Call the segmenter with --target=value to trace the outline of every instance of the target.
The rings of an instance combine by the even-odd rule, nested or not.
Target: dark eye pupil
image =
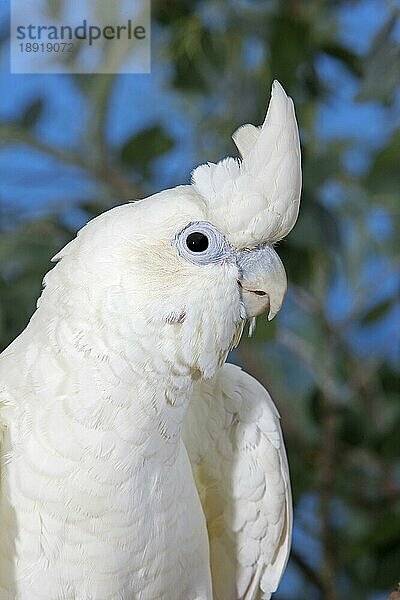
[[[207,236],[202,233],[198,232],[194,232],[189,234],[186,240],[187,247],[194,252],[201,252],[205,251],[208,247],[209,243]]]

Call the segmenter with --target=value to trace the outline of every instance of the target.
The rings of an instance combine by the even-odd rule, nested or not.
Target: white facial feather
[[[46,287],[40,300],[41,309],[50,315],[52,305],[57,311],[61,305],[71,304],[70,311],[86,310],[101,318],[106,330],[111,322],[116,333],[129,330],[130,322],[135,320],[135,328],[155,327],[158,333],[157,344],[167,346],[171,363],[179,356],[194,371],[198,370],[203,376],[210,377],[222,363],[231,347],[238,342],[238,336],[243,327],[241,299],[237,284],[238,270],[236,264],[229,262],[202,265],[194,264],[179,255],[174,241],[178,232],[194,221],[206,221],[205,202],[192,186],[179,186],[141,201],[117,207],[91,221],[53,260],[61,261],[45,278]],[[74,293],[65,294],[65,287],[60,283],[67,272],[74,285]],[[55,302],[55,290],[60,290],[61,298]]]
[[[242,126],[232,136],[242,156],[242,160],[227,158],[216,164],[210,163],[200,166],[194,170],[192,177],[193,185],[204,198],[207,204],[209,218],[227,237],[231,243],[240,248],[251,248],[263,242],[274,243],[287,235],[296,222],[299,209],[301,189],[301,159],[298,129],[292,100],[286,94],[279,82],[275,81],[273,85],[271,99],[263,126],[257,128],[249,124]]]

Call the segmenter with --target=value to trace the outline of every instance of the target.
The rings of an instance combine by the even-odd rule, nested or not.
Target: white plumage
[[[275,81],[272,87],[272,98],[263,125],[257,128],[250,124],[240,127],[233,135],[233,139],[242,156],[242,161],[228,158],[215,165],[211,163],[199,166],[193,173],[193,183],[207,201],[212,222],[228,234],[232,242],[238,247],[255,246],[263,242],[275,243],[288,234],[296,222],[299,210],[301,187],[301,162],[299,136],[292,99],[288,98],[279,82]],[[240,205],[240,211],[236,208]]]
[[[183,438],[189,453],[199,494],[206,517],[209,535],[214,597],[218,599],[241,598],[257,598],[259,587],[264,592],[261,597],[268,598],[277,587],[289,555],[292,523],[292,515],[288,466],[277,411],[267,392],[256,380],[233,365],[226,364],[213,379],[196,384],[190,407],[186,415]]]
[[[58,264],[45,277],[45,286],[36,311],[24,332],[2,353],[0,361],[0,600],[189,600],[269,598],[278,585],[288,557],[291,533],[291,506],[289,477],[278,414],[265,388],[238,368],[224,363],[229,350],[238,343],[246,320],[267,311],[271,319],[280,308],[286,288],[285,271],[271,244],[288,233],[297,218],[301,184],[299,143],[293,105],[277,82],[263,128],[243,127],[234,136],[243,160],[226,159],[217,165],[202,165],[193,173],[193,185],[167,190],[145,200],[115,208],[90,222],[55,258]]]

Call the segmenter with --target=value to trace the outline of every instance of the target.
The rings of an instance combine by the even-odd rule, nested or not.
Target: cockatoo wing
[[[235,600],[268,599],[276,589],[287,562],[290,546],[292,522],[292,508],[287,459],[279,421],[279,415],[268,393],[259,382],[236,366],[226,363],[213,379],[200,382],[196,385],[184,425],[183,437],[191,462],[196,483],[208,526],[214,600]]]

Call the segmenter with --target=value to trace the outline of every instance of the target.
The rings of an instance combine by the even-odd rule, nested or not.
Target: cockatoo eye
[[[188,225],[176,235],[172,243],[177,249],[180,255],[185,259],[196,264],[207,264],[214,263],[233,256],[233,251],[221,233],[211,224],[207,222],[193,222]]]
[[[193,232],[188,235],[186,239],[186,244],[189,249],[194,252],[204,252],[208,248],[209,242],[208,237],[204,234],[200,232]]]

